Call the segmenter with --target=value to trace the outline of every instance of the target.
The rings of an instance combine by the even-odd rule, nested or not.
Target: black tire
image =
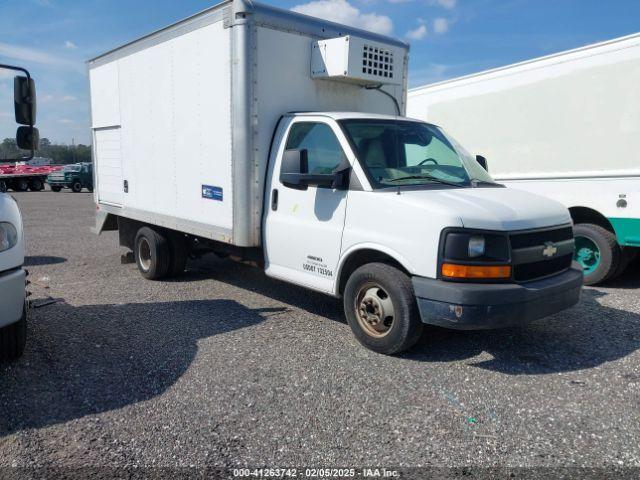
[[[420,338],[423,328],[410,279],[401,271],[385,263],[371,263],[362,266],[353,272],[347,282],[344,293],[344,309],[347,320],[357,340],[366,347],[376,352],[390,355],[404,351],[412,347]],[[388,304],[389,300],[392,307],[391,315],[387,316],[383,302]],[[375,290],[375,295],[368,294]],[[368,319],[373,319],[374,326]],[[364,315],[372,314],[365,319]]]
[[[6,182],[4,180],[0,180],[0,193],[6,193],[8,189]]]
[[[597,224],[578,224],[574,226],[574,236],[587,238],[592,241],[596,245],[600,252],[600,260],[598,265],[590,274],[585,271],[584,282],[585,285],[596,285],[607,280],[617,271],[621,258],[621,249],[618,244],[614,233],[598,225]]]
[[[34,178],[36,179],[32,179],[29,186],[30,190],[35,192],[42,191],[44,188],[44,184],[42,180],[38,178]]]
[[[23,308],[23,315],[21,319],[15,323],[0,329],[0,361],[5,361],[14,360],[22,356],[26,343],[27,330],[26,305]]]
[[[62,187],[58,186],[52,186],[50,187],[53,192],[60,192],[62,189]]]
[[[134,257],[139,270],[143,277],[150,280],[159,280],[167,276],[171,262],[170,249],[169,244],[166,237],[158,231],[148,227],[141,227],[136,235],[134,245]]]
[[[621,248],[620,259],[617,267],[615,271],[611,273],[607,280],[613,280],[621,276],[625,271],[629,265],[634,259],[636,255],[634,249],[628,248]]]
[[[77,180],[72,183],[71,188],[74,193],[80,193],[82,190],[82,183],[78,180]]]
[[[170,259],[169,274],[171,276],[178,276],[185,272],[189,251],[187,241],[184,235],[177,232],[172,231],[167,233],[167,237],[169,242],[171,261]]]
[[[19,179],[15,181],[14,185],[14,189],[19,192],[24,192],[28,190],[29,186],[29,182],[25,179]]]
[[[94,189],[93,186],[89,186],[88,188],[87,186],[87,190],[91,193],[93,193]]]

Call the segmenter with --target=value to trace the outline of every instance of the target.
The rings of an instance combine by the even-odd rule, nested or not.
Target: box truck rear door
[[[347,142],[335,123],[331,124],[323,117],[299,117],[282,126],[286,133],[270,166],[267,187],[266,215],[264,228],[266,271],[268,275],[330,293],[334,286],[334,277],[339,258],[345,218],[347,191],[334,189],[329,186],[310,185],[299,187],[283,184],[280,178],[282,160],[285,150],[305,150],[307,173],[318,175],[329,174],[346,159],[345,151],[349,151]]]

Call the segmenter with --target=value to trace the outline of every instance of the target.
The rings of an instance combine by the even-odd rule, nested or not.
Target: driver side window
[[[308,156],[308,173],[313,174],[330,174],[338,167],[345,157],[343,150],[337,138],[329,125],[323,123],[311,122],[298,122],[291,127],[287,141],[286,149],[290,149],[307,150]]]

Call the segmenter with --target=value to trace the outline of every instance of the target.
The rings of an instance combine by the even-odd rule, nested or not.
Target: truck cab
[[[55,192],[59,192],[64,188],[68,188],[73,192],[78,193],[85,187],[89,192],[93,192],[93,172],[92,163],[86,163],[82,163],[67,165],[61,169],[48,175],[47,182],[50,186],[51,190]]]
[[[266,274],[336,296],[343,296],[345,313],[356,337],[368,347],[388,354],[403,350],[415,343],[424,323],[459,329],[479,329],[501,327],[542,318],[577,303],[581,292],[582,268],[572,261],[574,246],[571,219],[568,210],[555,201],[499,185],[465,149],[438,126],[401,117],[337,112],[286,114],[278,125],[265,188],[263,237]]]
[[[19,357],[23,352],[26,340],[26,321],[27,309],[25,289],[26,281],[26,272],[23,268],[25,250],[22,219],[16,201],[9,195],[5,193],[0,193],[0,351],[0,360],[7,360]]]
[[[25,245],[22,219],[16,200],[8,194],[0,192],[0,361],[13,360],[22,355],[26,344],[27,320],[26,279],[27,273],[24,267]],[[11,102],[4,102],[0,107],[0,112],[14,110],[16,122],[19,126],[16,133],[16,146],[23,151],[30,151],[30,156],[12,159],[29,161],[33,156],[38,144],[39,132],[34,126],[36,119],[36,98],[35,83],[28,71],[21,67],[0,64],[0,73],[4,74],[18,72],[14,79],[14,89]]]

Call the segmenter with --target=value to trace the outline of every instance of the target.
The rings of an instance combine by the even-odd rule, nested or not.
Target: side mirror
[[[290,149],[285,151],[281,163],[280,180],[282,184],[294,188],[304,189],[305,187],[301,182],[301,176],[308,171],[308,151],[306,150]]]
[[[308,151],[305,149],[291,149],[285,151],[281,163],[280,180],[283,185],[296,189],[305,190],[309,185],[333,187],[336,178],[336,174],[312,174],[308,173]]]
[[[488,172],[488,165],[487,161],[485,157],[480,155],[476,155],[476,160],[484,170]]]
[[[25,150],[29,150],[33,151],[38,149],[39,145],[39,132],[37,128],[33,127],[26,126],[22,126],[18,128],[16,136],[16,141],[18,148]]]
[[[18,124],[33,126],[36,122],[36,96],[35,83],[33,79],[22,76],[16,76],[14,79],[14,95],[15,119]]]

